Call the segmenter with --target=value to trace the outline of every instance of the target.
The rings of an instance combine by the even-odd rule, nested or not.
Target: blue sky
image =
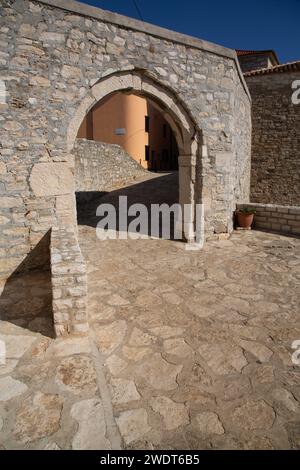
[[[237,0],[136,0],[145,21],[151,23],[214,42],[228,47],[240,49],[274,49],[277,53],[281,62],[285,62],[300,59],[300,0],[253,0],[245,2]],[[81,0],[81,2],[136,18],[138,17],[133,0]]]

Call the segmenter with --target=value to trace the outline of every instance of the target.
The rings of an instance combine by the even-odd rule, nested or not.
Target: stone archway
[[[181,206],[189,209],[183,211],[183,228],[185,239],[189,242],[195,242],[195,220],[196,194],[201,193],[200,188],[196,188],[196,163],[201,161],[200,148],[200,141],[201,133],[187,111],[184,106],[172,91],[155,80],[148,74],[143,71],[134,71],[132,72],[122,72],[110,75],[102,79],[93,85],[77,109],[70,123],[67,133],[67,150],[71,153],[80,126],[84,118],[93,106],[106,97],[116,92],[127,92],[145,97],[159,110],[170,125],[174,133],[177,143],[179,151],[178,164],[179,162],[179,202]],[[201,245],[204,240],[200,240]],[[201,232],[204,232],[203,226]]]

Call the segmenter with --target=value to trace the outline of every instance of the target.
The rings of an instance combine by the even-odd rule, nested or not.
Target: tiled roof
[[[274,53],[274,54],[276,53],[272,50],[262,50],[256,51],[258,50],[236,50],[236,52],[238,56],[249,55],[257,54]]]
[[[252,71],[244,73],[244,76],[247,77],[259,75],[263,75],[277,73],[300,71],[300,61],[293,61],[295,62],[291,62],[284,64],[277,65],[269,68],[266,68]]]
[[[273,50],[250,50],[236,50],[237,55],[238,57],[252,55],[257,55],[268,54],[273,55],[273,57],[276,63],[279,64],[280,64],[279,60],[275,51]]]

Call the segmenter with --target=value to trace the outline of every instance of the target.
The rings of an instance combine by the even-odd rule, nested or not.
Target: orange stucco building
[[[145,98],[134,95],[130,95],[121,93],[116,93],[99,102],[88,114],[83,121],[78,133],[78,137],[96,141],[104,142],[121,145],[126,152],[145,168],[152,170],[173,170],[177,169],[178,149],[171,127],[160,112],[150,103]]]

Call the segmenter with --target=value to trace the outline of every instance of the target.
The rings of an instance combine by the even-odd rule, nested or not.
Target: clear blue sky
[[[285,62],[300,59],[300,0],[252,0],[248,1],[236,0],[136,0],[145,21],[170,29],[214,42],[234,49],[274,49],[277,53],[281,62]],[[79,0],[82,2],[139,19],[133,0]]]

